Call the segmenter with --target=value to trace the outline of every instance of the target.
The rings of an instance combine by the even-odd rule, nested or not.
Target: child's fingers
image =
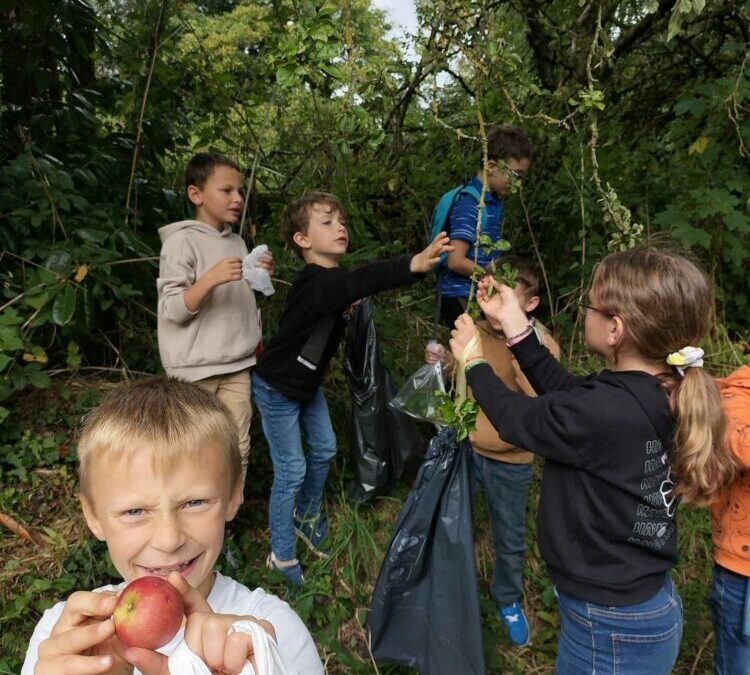
[[[111,656],[95,656],[67,655],[52,659],[39,660],[35,666],[34,675],[96,675],[110,671],[113,661]]]
[[[225,670],[224,663],[226,643],[228,639],[228,631],[233,621],[233,617],[222,615],[214,615],[208,617],[203,621],[201,631],[202,653],[202,657],[205,663],[211,668],[215,670]]]
[[[174,571],[169,574],[168,579],[169,583],[179,592],[182,597],[186,616],[190,616],[193,613],[198,612],[213,613],[213,612],[206,600],[199,591],[190,585],[184,577],[177,571]]]
[[[110,619],[84,626],[75,627],[65,632],[49,638],[40,644],[38,652],[40,660],[53,657],[83,654],[95,646],[107,640],[114,635],[114,622]]]
[[[484,279],[488,281],[488,287],[490,283],[497,291],[499,291],[506,286],[500,282],[492,276],[490,275],[489,275]]]
[[[104,592],[98,593],[79,591],[72,594],[67,601],[60,617],[51,631],[52,636],[63,634],[75,627],[79,626],[89,618],[96,618],[105,619],[112,615],[117,597],[115,592]]]
[[[144,675],[170,675],[167,656],[151,650],[133,647],[126,650],[124,656],[125,660],[133,666]]]
[[[458,316],[454,324],[457,329],[470,329],[474,327],[474,322],[468,313],[463,313]]]
[[[223,671],[234,674],[240,673],[246,661],[250,661],[255,669],[253,645],[252,639],[250,635],[243,633],[236,632],[227,635],[224,646],[223,665]]]

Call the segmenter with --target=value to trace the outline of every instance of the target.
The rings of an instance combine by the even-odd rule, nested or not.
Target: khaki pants
[[[195,381],[195,384],[215,395],[224,403],[237,423],[239,436],[239,446],[242,462],[243,482],[247,469],[250,444],[249,429],[252,417],[250,369],[245,369],[237,372],[219,375]]]

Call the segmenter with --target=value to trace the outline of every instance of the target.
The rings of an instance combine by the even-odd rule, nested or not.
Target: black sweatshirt
[[[545,458],[538,514],[538,543],[552,580],[562,591],[583,600],[610,605],[635,604],[649,599],[663,586],[665,573],[677,563],[677,542],[673,475],[668,460],[675,432],[666,394],[660,388],[657,378],[641,371],[605,371],[590,377],[571,376],[536,339],[526,339],[511,348],[519,364],[539,397],[532,398],[508,390],[485,363],[475,366],[466,375],[474,397],[502,438]]]
[[[412,275],[410,271],[411,255],[404,255],[369,264],[350,271],[307,264],[296,274],[281,317],[278,331],[264,349],[255,366],[255,372],[276,390],[294,400],[311,400],[320,385],[327,365],[336,352],[344,327],[344,311],[355,301],[384,290],[391,289],[417,280],[424,275]]]

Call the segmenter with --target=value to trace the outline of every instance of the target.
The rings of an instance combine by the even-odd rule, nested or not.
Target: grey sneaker
[[[329,558],[331,550],[326,541],[328,534],[328,523],[326,514],[322,512],[315,517],[307,519],[303,519],[295,509],[294,518],[295,535],[302,540],[314,554],[322,558]]]
[[[304,577],[300,563],[296,558],[287,561],[279,560],[272,551],[265,562],[269,570],[278,572],[284,576],[289,583],[296,586],[302,585],[304,581]]]

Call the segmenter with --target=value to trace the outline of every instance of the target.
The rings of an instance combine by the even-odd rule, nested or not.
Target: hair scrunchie
[[[687,346],[676,352],[669,354],[666,360],[667,364],[676,368],[680,376],[684,376],[685,370],[691,367],[703,367],[703,361],[704,351],[702,348]]]

